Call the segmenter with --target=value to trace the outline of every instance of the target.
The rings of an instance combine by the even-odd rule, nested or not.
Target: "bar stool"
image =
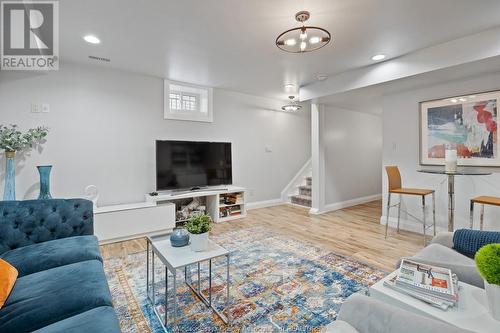
[[[430,189],[402,188],[401,176],[397,166],[386,166],[386,170],[388,178],[388,187],[387,210],[387,219],[385,229],[385,238],[387,238],[390,208],[398,206],[397,232],[399,233],[400,227],[401,203],[402,195],[420,196],[422,200],[423,219],[421,220],[408,212],[406,212],[407,214],[423,224],[424,245],[426,245],[426,229],[431,226],[433,226],[433,234],[436,235],[435,205],[435,191]],[[429,226],[426,225],[426,204],[425,200],[427,195],[432,195],[433,220],[433,224]],[[399,194],[399,202],[391,206],[391,194]]]
[[[500,199],[499,197],[487,196],[477,196],[479,197],[472,198],[470,201],[470,229],[473,229],[474,219],[474,205],[475,203],[483,205],[481,206],[480,219],[480,230],[483,230],[484,214],[484,205],[500,206]]]

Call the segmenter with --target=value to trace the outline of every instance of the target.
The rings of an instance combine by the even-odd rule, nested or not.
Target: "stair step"
[[[310,196],[312,195],[312,186],[308,185],[301,185],[303,186],[298,186],[299,191],[299,195],[303,195]]]
[[[293,195],[290,197],[293,204],[301,205],[302,206],[311,207],[311,203],[312,199],[311,196],[306,195],[302,195],[298,194],[300,195]]]

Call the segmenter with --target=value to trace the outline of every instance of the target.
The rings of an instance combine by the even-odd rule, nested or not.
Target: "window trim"
[[[213,88],[169,80],[165,79],[164,82],[164,119],[189,121],[206,122],[213,122]],[[205,91],[207,96],[207,104],[206,106],[207,112],[201,112],[202,106],[202,93],[185,92],[185,95],[194,96],[198,96],[198,101],[196,111],[172,109],[170,107],[170,93],[180,93],[180,102],[182,102],[183,91],[174,90],[170,91],[170,85],[175,85],[188,88],[192,88]]]

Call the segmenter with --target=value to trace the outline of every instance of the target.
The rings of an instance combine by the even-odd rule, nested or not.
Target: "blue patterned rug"
[[[210,238],[231,251],[231,289],[233,326],[229,328],[201,302],[192,293],[183,283],[178,287],[179,313],[180,319],[177,332],[316,332],[335,319],[343,302],[352,294],[357,292],[366,293],[369,286],[381,279],[386,273],[344,256],[338,255],[290,237],[270,232],[260,226],[226,233]],[[105,268],[113,299],[124,333],[135,332],[165,332],[146,296],[146,253],[142,252],[125,257],[105,260]],[[214,261],[212,290],[214,304],[219,310],[223,310],[225,299],[225,258]],[[159,313],[164,313],[164,270],[159,260],[156,264],[156,308]],[[207,267],[202,265],[202,289],[206,292],[209,284],[206,279]],[[184,275],[179,272],[177,277],[182,283]],[[177,331],[169,325],[167,329],[171,332]],[[192,278],[196,283],[196,273]]]

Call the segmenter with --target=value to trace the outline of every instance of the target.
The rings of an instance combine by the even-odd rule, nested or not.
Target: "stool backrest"
[[[401,176],[399,170],[397,166],[386,166],[386,170],[388,178],[388,187],[389,191],[392,190],[401,188],[402,186]]]

